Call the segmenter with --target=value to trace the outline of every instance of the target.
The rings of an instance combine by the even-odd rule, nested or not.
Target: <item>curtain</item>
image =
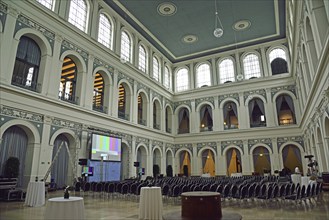
[[[211,119],[212,122],[212,108],[209,106],[206,107],[206,108],[208,111],[208,116],[211,117],[207,119]]]
[[[265,115],[264,105],[262,101],[263,100],[257,99],[255,100],[262,114]]]
[[[252,117],[253,110],[255,105],[255,99],[254,99],[250,101],[248,106],[249,108],[249,112],[250,122],[253,122]]]
[[[206,150],[205,149],[202,153],[202,167],[204,167],[206,163],[208,154],[208,151]]]
[[[232,157],[233,149],[231,149],[227,151],[227,168],[229,168],[229,165],[231,161]]]
[[[17,126],[12,126],[5,131],[3,135],[2,141],[0,147],[0,171],[2,176],[4,173],[4,166],[6,162],[9,157],[16,157],[18,158],[20,162],[18,178],[17,187],[23,187],[24,175],[25,161],[26,157],[26,153],[28,142],[28,138],[24,130]]]
[[[224,121],[226,119],[228,112],[228,108],[227,110],[229,103],[225,105],[223,109],[223,111]]]
[[[180,125],[183,119],[184,114],[185,110],[185,108],[181,109],[179,112],[179,116],[178,114],[179,118],[179,125]]]
[[[286,160],[288,155],[288,152],[290,148],[290,146],[286,146],[283,150],[282,152],[283,162],[285,163]]]
[[[52,162],[54,163],[51,170],[51,179],[54,179],[54,181],[57,185],[57,188],[62,188],[66,186],[67,180],[68,169],[69,159],[70,159],[68,153],[66,149],[66,145],[68,146],[69,143],[67,138],[63,135],[59,135],[56,139],[54,144],[52,158]],[[59,152],[57,159],[54,162],[54,158],[59,148],[62,143],[64,143],[63,144]]]
[[[40,62],[41,53],[38,45],[31,39],[27,37],[22,37],[19,43],[16,57],[26,61],[37,66],[39,66]]]
[[[278,96],[280,97],[277,97],[276,102],[277,114],[279,118],[279,115],[281,108],[283,100],[283,96]]]
[[[298,163],[302,164],[301,158],[301,154],[299,148],[298,148],[294,146],[295,147],[292,147],[294,154],[295,154],[298,161]]]
[[[283,98],[285,98],[285,100],[289,107],[292,112],[294,113],[294,106],[292,98],[289,96],[287,95]]]
[[[237,119],[238,119],[238,116],[237,107],[235,103],[232,103],[231,107],[232,105],[232,109]]]
[[[215,163],[213,158],[214,158],[213,152],[210,150],[206,150],[208,151],[204,151],[202,155],[203,155],[202,157],[206,159],[204,164],[203,165],[203,173],[209,173],[211,177],[212,176],[215,176]]]

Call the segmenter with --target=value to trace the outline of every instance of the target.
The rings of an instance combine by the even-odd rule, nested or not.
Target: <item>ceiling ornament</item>
[[[170,2],[165,2],[160,4],[159,4],[157,8],[158,13],[162,16],[170,16],[174,15],[177,11],[177,6]]]
[[[213,33],[216,38],[220,38],[223,34],[224,32],[222,24],[218,14],[217,3],[216,1],[218,0],[215,0],[215,11],[216,9],[215,14],[215,28]]]

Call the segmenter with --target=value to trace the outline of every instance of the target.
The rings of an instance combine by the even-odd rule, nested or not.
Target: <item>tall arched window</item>
[[[147,100],[146,95],[142,92],[140,92],[138,96],[137,104],[138,112],[138,124],[140,124],[146,126],[147,124]]]
[[[139,46],[139,60],[138,67],[142,72],[146,73],[147,65],[147,54],[145,49],[144,46],[140,45]]]
[[[281,95],[276,98],[276,107],[279,125],[284,125],[295,124],[296,122],[294,108],[294,104],[292,98],[288,95]]]
[[[101,13],[99,17],[99,21],[98,36],[98,42],[111,49],[112,49],[112,25],[110,20],[105,14]]]
[[[167,89],[171,89],[171,75],[168,67],[166,65],[164,73],[164,85]]]
[[[219,71],[220,83],[233,82],[235,81],[235,76],[234,65],[232,60],[228,58],[227,58],[223,60],[219,63]]]
[[[178,92],[187,90],[189,88],[188,85],[189,82],[188,71],[186,68],[183,68],[179,70],[176,74],[176,91]]]
[[[243,61],[244,73],[245,79],[256,78],[261,77],[260,64],[258,56],[252,53],[253,54],[248,54],[248,55],[244,57]]]
[[[255,98],[251,100],[248,105],[249,110],[250,122],[250,127],[266,127],[266,120],[264,104],[262,100],[258,98]]]
[[[69,16],[68,21],[75,26],[81,30],[85,32],[86,31],[87,23],[87,16],[88,8],[86,3],[85,0],[71,0],[70,3]]]
[[[105,112],[106,110],[104,104],[104,81],[102,76],[100,73],[96,73],[95,79],[94,82],[93,100],[93,109],[98,111]]]
[[[46,7],[51,10],[55,9],[54,8],[54,0],[37,0],[37,2],[38,2]]]
[[[61,79],[59,91],[59,99],[66,101],[73,102],[75,103],[76,101],[75,93],[76,85],[77,73],[77,69],[76,65],[72,59],[68,57],[65,57],[62,68]]]
[[[180,110],[178,114],[178,134],[189,133],[190,128],[189,127],[189,112],[187,108],[184,108],[180,109]]]
[[[126,117],[126,91],[124,86],[122,85],[124,84],[120,84],[119,89],[118,106],[118,117],[124,119],[129,120]]]
[[[212,131],[213,125],[212,113],[212,109],[210,105],[206,104],[207,105],[202,106],[200,110],[200,130],[201,132],[208,131]]]
[[[16,59],[11,83],[14,85],[25,88],[35,91],[37,90],[37,83],[41,56],[41,52],[39,47],[35,41],[30,38],[22,36],[20,40],[17,50]]]
[[[160,74],[161,76],[160,71],[160,65],[158,59],[155,57],[153,57],[153,77],[156,81],[160,81]]]
[[[131,62],[131,51],[132,47],[131,40],[128,34],[124,31],[122,31],[121,34],[121,59],[124,59],[126,61]]]
[[[196,80],[197,85],[195,85],[199,88],[200,87],[206,86],[210,86],[211,84],[210,68],[208,64],[204,63],[204,64],[199,65],[196,70]]]
[[[288,71],[286,54],[284,50],[280,48],[276,48],[272,50],[271,51],[269,54],[269,58],[271,66],[272,74],[273,75],[284,73],[287,73]]]
[[[232,129],[238,129],[239,124],[238,121],[238,112],[236,104],[233,102],[232,101],[225,103],[225,104],[223,108],[224,127],[225,130]]]

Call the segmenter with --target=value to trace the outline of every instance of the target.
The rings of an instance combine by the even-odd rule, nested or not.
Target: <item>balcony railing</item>
[[[13,85],[26,89],[36,92],[40,92],[41,88],[41,84],[36,82],[30,81],[29,83],[27,79],[19,76],[14,76],[12,80],[12,85]]]
[[[295,124],[293,119],[280,119],[279,124],[280,125],[288,125]]]
[[[207,127],[200,127],[200,132],[202,132],[213,131],[213,127],[211,126]]]
[[[189,129],[185,128],[187,129],[178,129],[178,134],[182,134],[189,133]]]
[[[126,113],[122,112],[119,111],[118,113],[118,117],[122,119],[130,121],[129,120],[129,114],[124,114]]]
[[[138,124],[146,126],[146,120],[142,119],[138,119]]]
[[[224,125],[224,130],[238,129],[238,125],[232,125],[234,124],[230,125]]]
[[[93,110],[104,113],[107,113],[107,107],[106,106],[98,105],[93,105]]]
[[[153,124],[153,128],[159,130],[160,130],[160,125],[158,124]]]
[[[261,122],[259,123],[251,123],[250,126],[251,128],[256,127],[266,127],[266,122]]]
[[[77,104],[79,100],[79,97],[74,96],[67,94],[68,95],[63,95],[58,97],[60,100],[75,104]]]

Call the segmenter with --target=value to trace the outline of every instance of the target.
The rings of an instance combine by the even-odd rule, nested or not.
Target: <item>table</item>
[[[64,197],[57,197],[49,199],[46,205],[45,215],[45,219],[85,219],[84,208],[84,202],[82,197],[69,197],[69,199],[64,199]]]
[[[25,205],[34,207],[43,206],[45,203],[45,182],[29,182],[27,189],[25,201]]]
[[[295,184],[296,187],[298,183],[300,186],[301,182],[301,174],[292,174],[291,177],[292,182]]]
[[[231,173],[231,177],[242,177],[243,176],[242,173]]]
[[[163,209],[162,198],[161,188],[159,187],[142,187],[141,189],[139,205],[139,219],[150,219],[154,220],[157,219],[162,220],[162,213]]]
[[[192,192],[186,192],[181,194],[182,207],[182,211],[181,214],[183,218],[192,219],[190,220],[209,219],[221,219],[222,217],[221,204],[220,194],[216,192],[199,191],[196,191]]]
[[[206,178],[211,177],[210,174],[211,173],[205,173],[200,175],[202,176],[200,177],[208,177]]]

